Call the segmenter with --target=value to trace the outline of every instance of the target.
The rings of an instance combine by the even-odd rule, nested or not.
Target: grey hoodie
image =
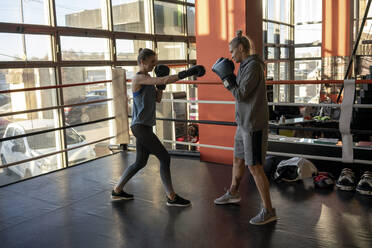
[[[249,131],[254,131],[261,130],[268,127],[268,108],[266,92],[266,88],[264,74],[264,64],[257,54],[251,55],[241,63],[239,69],[236,80],[238,85],[230,90],[234,96],[236,101],[235,106],[235,111],[236,115],[235,118],[238,125]]]

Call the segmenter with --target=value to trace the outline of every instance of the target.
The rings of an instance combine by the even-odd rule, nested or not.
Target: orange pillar
[[[207,73],[199,81],[220,82],[220,80],[216,74],[211,71],[211,67],[219,57],[226,57],[231,59],[228,46],[230,40],[235,37],[236,30],[243,30],[256,44],[256,48],[258,52],[262,53],[262,11],[261,0],[248,1],[236,0],[204,0],[200,1],[196,1],[196,33],[197,59],[198,63],[205,66]],[[233,147],[234,136],[236,127],[199,124],[199,136],[201,144],[215,145],[220,146]],[[235,106],[223,104],[199,104],[199,120],[226,121],[235,121]],[[198,85],[198,100],[211,100],[234,101],[233,95],[225,89],[222,85]],[[232,164],[233,155],[232,151],[209,148],[200,148],[201,160],[206,161],[227,164]],[[238,65],[236,65],[235,73],[237,73]]]
[[[353,0],[323,0],[322,15],[322,51],[324,79],[343,79],[345,74],[348,61],[352,51],[352,28],[353,28],[351,19],[353,16]]]

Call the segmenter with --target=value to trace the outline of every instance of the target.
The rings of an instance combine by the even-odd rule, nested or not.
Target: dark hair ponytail
[[[157,55],[156,54],[153,50],[146,48],[140,48],[138,52],[138,56],[137,61],[139,65],[141,62],[141,61],[145,60],[150,57],[153,56]]]

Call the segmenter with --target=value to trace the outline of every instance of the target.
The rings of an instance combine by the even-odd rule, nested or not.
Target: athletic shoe
[[[366,195],[372,195],[372,173],[368,171],[366,171],[362,176],[357,186],[356,190],[359,194]]]
[[[275,208],[273,208],[271,212],[268,212],[266,208],[261,208],[261,210],[255,217],[250,220],[250,224],[257,225],[263,225],[277,220],[277,218]]]
[[[167,197],[167,201],[166,205],[168,206],[185,207],[191,206],[191,202],[188,200],[181,197],[176,194],[174,199],[172,200]]]
[[[133,199],[133,195],[125,192],[123,190],[118,193],[117,193],[113,190],[112,189],[111,195],[111,199],[114,200],[129,200]]]
[[[228,204],[235,203],[239,203],[241,200],[240,194],[238,192],[234,195],[229,192],[229,190],[227,190],[227,192],[225,194],[218,198],[214,200],[214,203],[218,205]]]
[[[348,168],[344,168],[341,172],[341,173],[337,181],[336,185],[338,189],[347,191],[351,191],[355,189],[355,176],[354,172],[350,169]]]
[[[327,172],[319,172],[318,175],[313,178],[314,185],[319,188],[332,188],[334,185],[334,178],[332,174]]]

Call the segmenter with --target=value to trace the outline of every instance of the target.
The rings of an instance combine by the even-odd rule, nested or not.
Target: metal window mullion
[[[112,35],[110,37],[109,47],[110,53],[110,57],[112,62],[115,67],[117,59],[116,52],[116,39],[114,35],[114,30],[113,13],[112,0],[106,0],[107,8],[106,6],[107,11],[108,25],[108,29]]]
[[[263,18],[263,21],[266,21],[268,23],[278,24],[280,25],[291,26],[295,27],[294,26],[293,24],[290,24],[283,22],[272,20],[268,20],[270,19]]]
[[[12,23],[0,22],[0,32],[8,33],[29,34],[38,34],[42,35],[44,34],[46,35],[51,34],[55,32],[55,28],[47,25],[30,24],[18,23]]]
[[[55,27],[56,31],[54,34],[54,55],[56,64],[55,69],[55,79],[56,85],[62,85],[62,76],[61,67],[62,55],[61,50],[60,33],[57,27],[57,22],[56,5],[55,0],[50,0],[50,7],[51,25]],[[57,131],[60,138],[60,144],[59,144],[62,149],[66,149],[67,147],[66,134],[65,129],[61,129]],[[64,127],[65,123],[64,118],[65,120],[64,109],[60,107],[57,111],[58,115],[58,127]],[[57,106],[64,105],[63,94],[63,88],[56,88]],[[62,153],[62,165],[65,169],[67,167],[68,163],[67,151]]]
[[[321,57],[305,57],[303,58],[295,58],[295,61],[308,60],[320,60],[323,58]]]
[[[187,38],[189,34],[188,25],[188,16],[187,7],[188,6],[184,5],[184,12],[185,10],[184,19],[184,25],[185,35],[187,39],[186,42],[186,58],[188,65],[189,63],[189,58],[190,44],[189,44],[190,42],[188,38]]]
[[[113,31],[113,36],[117,39],[129,39],[142,40],[149,41],[147,40],[152,40],[154,39],[154,35],[153,34],[143,33],[134,33],[118,31]]]
[[[42,68],[49,67],[53,67],[55,66],[55,62],[51,61],[0,61],[0,69],[20,68],[33,68],[38,67]]]
[[[294,80],[294,67],[295,69],[294,62],[294,58],[295,50],[293,46],[294,44],[294,24],[293,26],[294,20],[294,0],[291,0],[290,3],[290,23],[293,25],[289,27],[290,31],[289,40],[290,38],[291,47],[287,48],[289,49],[289,56],[288,56],[290,61],[289,64],[289,80]],[[289,88],[289,98],[290,102],[294,102],[295,100],[295,87],[294,85],[290,85]]]

